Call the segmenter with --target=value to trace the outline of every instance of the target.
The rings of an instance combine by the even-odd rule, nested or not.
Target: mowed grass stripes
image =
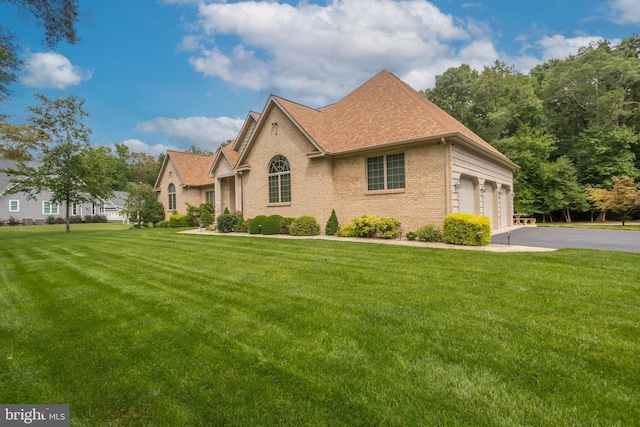
[[[637,425],[640,418],[640,255],[611,252],[566,250],[549,253],[487,253],[326,241],[223,236],[182,235],[166,229],[132,230],[112,225],[77,225],[68,236],[55,226],[0,228],[0,403],[69,403],[74,426],[344,425]]]

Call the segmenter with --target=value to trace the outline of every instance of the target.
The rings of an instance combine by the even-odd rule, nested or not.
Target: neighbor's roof
[[[308,107],[276,96],[271,98],[284,109],[325,153],[341,153],[377,147],[381,145],[460,135],[485,150],[510,163],[506,157],[476,134],[388,71],[384,70],[375,76],[336,103],[317,109]]]
[[[11,182],[12,176],[2,172],[0,172],[0,196],[12,186]],[[13,169],[18,165],[18,161],[0,158],[0,170],[7,169]],[[41,163],[37,161],[28,161],[24,163],[28,166],[38,168]]]
[[[169,150],[166,156],[160,175],[164,173],[165,166],[169,159],[173,162],[182,181],[182,185],[189,186],[200,186],[213,184],[215,180],[209,177],[208,174],[215,158],[215,155],[206,155],[187,153]]]

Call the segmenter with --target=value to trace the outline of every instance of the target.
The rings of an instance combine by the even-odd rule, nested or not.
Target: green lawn
[[[58,226],[0,227],[0,403],[69,403],[73,426],[186,426],[249,425],[404,426],[537,425],[624,426],[640,424],[640,255],[615,252],[572,250],[532,253],[495,253],[365,244],[350,242],[177,234],[169,229],[129,230],[119,225],[74,225],[69,236]]]
[[[636,231],[640,231],[640,223],[635,221],[633,222],[628,222],[623,226],[621,222],[607,222],[603,223],[595,222],[576,222],[572,223],[558,222],[551,223],[549,222],[545,223],[537,222],[537,226],[547,227],[570,228],[583,228],[600,229],[619,230]]]

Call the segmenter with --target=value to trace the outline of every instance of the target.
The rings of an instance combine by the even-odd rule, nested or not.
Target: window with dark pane
[[[286,157],[277,154],[271,161],[269,167],[268,183],[269,185],[269,203],[274,203],[291,202],[291,186],[290,165]]]
[[[367,158],[367,182],[369,191],[380,190],[384,190],[384,156],[373,157]]]
[[[405,176],[404,157],[404,153],[400,153],[386,156],[387,160],[387,189],[398,189],[405,188]]]

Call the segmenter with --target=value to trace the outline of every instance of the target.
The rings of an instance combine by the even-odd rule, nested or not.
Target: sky
[[[262,111],[271,93],[315,108],[335,102],[385,68],[419,91],[433,86],[437,75],[465,63],[478,70],[499,60],[525,74],[536,65],[551,59],[563,59],[593,41],[605,39],[614,44],[640,31],[640,0],[479,0],[475,1],[431,0],[238,1],[182,0],[80,0],[78,31],[81,40],[73,46],[61,41],[53,51],[43,44],[44,32],[33,18],[18,11],[13,5],[0,1],[0,25],[10,27],[15,34],[25,63],[18,82],[11,85],[11,99],[0,105],[0,113],[9,114],[11,123],[27,123],[26,107],[38,104],[34,94],[42,94],[52,99],[74,95],[86,100],[85,109],[90,115],[84,123],[93,130],[92,143],[102,145],[126,144],[132,152],[142,152],[156,156],[169,149],[182,151],[191,146],[213,151],[223,142],[236,137],[249,111]]]

